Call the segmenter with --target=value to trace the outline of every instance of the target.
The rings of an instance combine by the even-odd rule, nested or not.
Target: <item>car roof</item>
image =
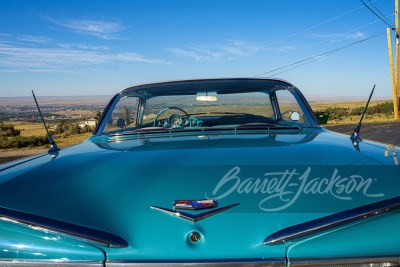
[[[150,83],[137,85],[127,88],[119,92],[119,94],[129,92],[139,92],[147,89],[156,92],[174,90],[184,91],[193,90],[193,86],[195,83],[198,90],[202,86],[207,86],[203,89],[210,91],[214,90],[221,90],[235,87],[244,83],[250,87],[253,85],[259,88],[260,84],[268,85],[272,87],[285,85],[286,86],[294,87],[294,85],[284,80],[272,78],[211,78],[209,79],[201,79],[181,80],[161,82]]]

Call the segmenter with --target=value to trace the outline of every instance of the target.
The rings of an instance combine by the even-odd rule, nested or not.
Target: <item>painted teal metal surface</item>
[[[17,261],[22,260],[49,261],[56,262],[81,261],[105,261],[104,253],[100,249],[85,243],[53,233],[39,230],[32,228],[20,225],[10,221],[0,220],[0,259],[5,260],[13,259]]]
[[[398,226],[400,219],[400,213],[397,211],[386,214],[379,215],[375,218],[341,228],[309,238],[291,243],[288,250],[288,260],[300,258],[339,258],[367,256],[389,256],[400,255],[400,230]]]
[[[307,129],[302,131],[238,134],[233,132],[220,135],[199,133],[191,136],[177,136],[161,135],[150,138],[119,139],[109,143],[104,137],[94,137],[76,146],[62,150],[54,157],[47,155],[2,171],[0,178],[0,204],[4,207],[100,230],[115,234],[127,240],[130,245],[126,248],[105,248],[109,260],[145,260],[269,258],[284,257],[288,244],[268,246],[262,245],[263,238],[282,228],[354,207],[397,196],[400,183],[399,167],[394,165],[393,157],[385,156],[385,146],[364,141],[360,145],[360,152],[355,149],[348,137],[320,129]],[[375,179],[364,195],[365,186],[351,194],[339,194],[340,186],[333,191],[318,195],[306,190],[298,176],[284,184],[284,178],[279,186],[272,183],[257,192],[267,174],[296,169],[295,173],[304,174],[309,167],[312,171],[307,178],[308,182],[317,177],[326,177],[330,179],[336,168],[340,175],[352,174]],[[196,223],[192,223],[149,208],[153,205],[171,209],[175,199],[219,198],[220,207],[238,203],[239,206]],[[199,243],[191,243],[187,236],[193,231],[199,232],[202,237]],[[74,256],[74,246],[69,253]],[[351,196],[351,201],[342,199]],[[259,184],[254,184],[259,177]]]

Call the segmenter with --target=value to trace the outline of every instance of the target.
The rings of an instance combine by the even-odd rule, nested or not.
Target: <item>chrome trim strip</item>
[[[170,209],[160,208],[162,207],[151,206],[151,208],[177,217],[194,223],[221,212],[230,209],[239,205],[239,203],[213,210],[198,214],[191,214],[183,212],[175,211]]]
[[[0,171],[1,172],[11,168],[22,164],[33,160],[37,159],[46,155],[48,155],[47,151],[46,153],[41,154],[37,155],[29,156],[25,158],[22,158],[14,160],[10,162],[1,164],[2,165],[10,165],[6,167],[1,166]]]
[[[303,128],[295,126],[273,127],[268,127],[260,126],[262,127],[252,126],[240,126],[242,127],[222,128],[217,129],[219,130],[206,128],[195,129],[197,128],[189,129],[169,129],[167,128],[158,130],[148,131],[141,131],[139,130],[135,132],[110,134],[109,137],[110,139],[114,140],[119,137],[143,137],[148,135],[157,134],[179,134],[182,136],[187,135],[191,135],[200,133],[213,134],[223,134],[233,132],[236,134],[254,134],[252,133],[261,134],[267,134],[274,131],[281,133],[285,131],[299,131]],[[303,127],[304,128],[312,128],[310,127]]]
[[[310,235],[336,227],[347,224],[380,214],[388,212],[392,210],[400,208],[400,197],[396,197],[367,205],[348,210],[334,214],[320,218],[292,226],[282,229],[268,236],[263,242],[264,245],[287,241]]]
[[[319,122],[314,112],[306,99],[302,93],[297,87],[293,86],[292,86],[294,90],[300,98],[303,104],[308,111],[308,112],[313,120],[314,124],[313,126],[321,127]],[[296,96],[295,97],[296,99]]]
[[[110,266],[111,267],[148,267],[152,266],[157,267],[184,267],[191,266],[214,267],[228,266],[237,267],[282,267],[286,265],[286,260],[283,258],[272,258],[268,259],[248,259],[226,260],[197,260],[175,261],[115,261],[111,260],[106,262],[105,265],[106,267]]]
[[[116,93],[118,94],[114,95],[108,103],[103,112],[102,112],[98,122],[96,126],[94,132],[93,130],[92,136],[93,136],[97,135],[98,131],[99,131],[104,119],[108,112],[108,111],[113,104],[115,100],[120,94],[121,93]]]
[[[62,262],[64,261],[50,260],[36,260],[38,261],[30,260],[26,260],[20,259],[15,260],[10,259],[12,260],[0,260],[0,266],[21,267],[38,267],[42,266],[57,267],[62,267],[66,266],[70,267],[74,266],[81,267],[100,267],[104,266],[102,261],[68,261]]]
[[[332,265],[341,266],[400,266],[400,256],[394,256],[392,257],[385,257],[353,258],[328,258],[324,259],[308,258],[301,258],[289,260],[288,266],[334,266]]]
[[[36,230],[48,231],[65,235],[74,238],[86,241],[93,242],[104,245],[111,246],[123,247],[127,247],[128,245],[127,241],[116,235],[110,233],[95,229],[70,223],[48,218],[27,213],[8,209],[0,207],[0,220],[6,221],[18,224],[25,226],[30,227]]]

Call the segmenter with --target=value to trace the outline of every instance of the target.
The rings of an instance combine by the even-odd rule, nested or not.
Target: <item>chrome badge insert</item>
[[[218,206],[217,199],[206,199],[204,200],[175,200],[173,207],[174,210],[196,210],[209,209],[214,208]]]
[[[185,201],[175,201],[173,209],[168,209],[160,207],[155,206],[151,206],[151,208],[168,214],[194,223],[209,217],[230,209],[239,205],[239,203],[203,212],[198,214],[188,213],[176,210],[176,207],[185,207],[181,209],[183,209],[195,211],[201,209],[208,209],[216,207],[218,205],[216,200],[206,200],[211,202],[200,202],[205,200],[201,200],[199,201],[187,201],[183,203]],[[189,206],[189,208],[186,207]]]

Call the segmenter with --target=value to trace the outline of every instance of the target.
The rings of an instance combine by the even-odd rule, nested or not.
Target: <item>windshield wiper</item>
[[[147,127],[143,128],[139,128],[131,131],[124,131],[116,133],[113,133],[107,136],[112,137],[124,136],[139,135],[144,133],[147,134],[152,133],[156,133],[169,132],[170,129],[169,129],[162,127]]]
[[[238,125],[237,127],[241,127],[254,126],[277,126],[277,124],[265,122],[248,122],[250,123],[246,123]]]
[[[299,126],[284,126],[271,123],[255,122],[252,123],[247,123],[239,125],[235,127],[238,130],[251,130],[249,129],[259,130],[263,129],[270,130],[280,129],[285,130],[300,130],[303,128]]]
[[[127,132],[118,133],[110,134],[109,137],[134,136],[138,136],[144,134],[146,135],[151,134],[170,133],[170,134],[174,133],[193,132],[224,132],[231,131],[254,130],[302,130],[302,127],[294,126],[283,126],[267,123],[248,123],[232,127],[221,127],[193,128],[189,127],[185,128],[175,128],[151,127],[141,128],[133,131]]]
[[[147,131],[160,130],[164,130],[167,128],[161,127],[154,127],[150,126],[152,127],[146,127],[135,129],[134,132]]]
[[[201,113],[195,113],[189,114],[188,112],[189,118],[191,116],[198,115],[209,114],[207,112],[203,112]]]
[[[212,114],[223,114],[238,115],[250,115],[252,114],[243,113],[227,112],[222,112],[215,111],[211,112],[208,113]]]

